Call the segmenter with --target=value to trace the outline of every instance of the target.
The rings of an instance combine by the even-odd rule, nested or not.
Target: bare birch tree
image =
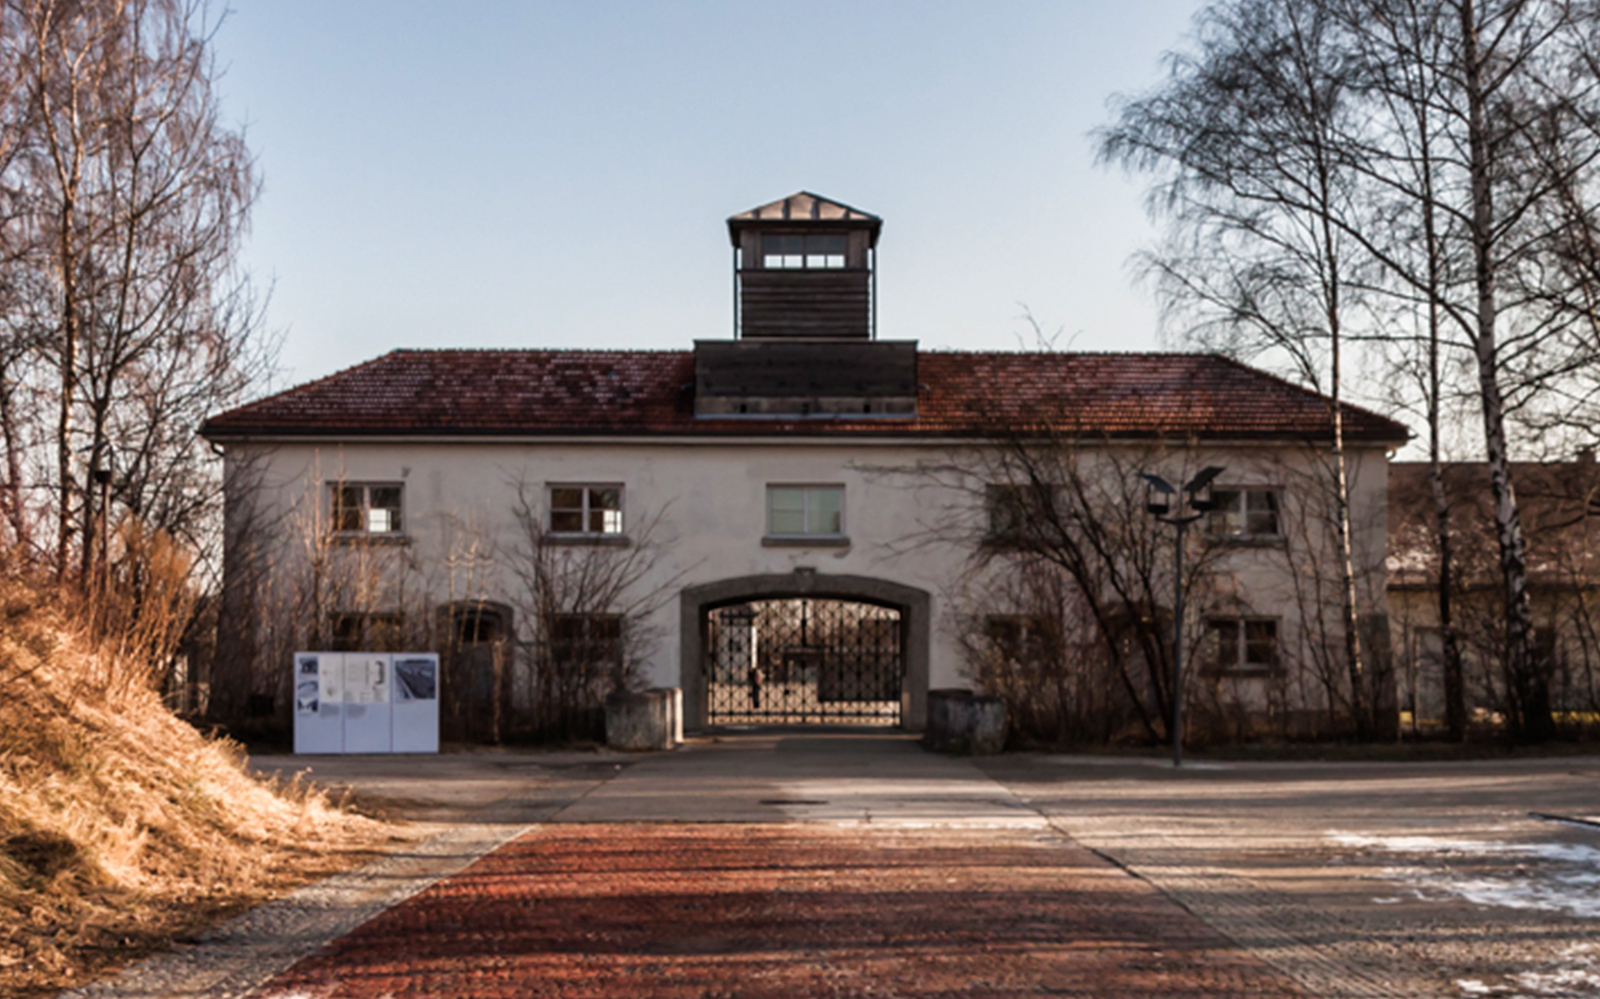
[[[1329,162],[1341,181],[1331,202],[1320,187],[1302,182],[1275,186],[1264,210],[1310,216],[1330,226],[1363,293],[1365,319],[1356,339],[1394,338],[1398,314],[1412,317],[1400,340],[1422,378],[1432,453],[1440,464],[1440,412],[1447,397],[1469,394],[1481,420],[1480,445],[1491,466],[1503,595],[1511,729],[1534,740],[1553,733],[1547,670],[1535,646],[1527,589],[1527,554],[1509,462],[1518,430],[1550,425],[1575,412],[1597,365],[1592,283],[1585,263],[1600,252],[1593,214],[1583,207],[1595,188],[1600,142],[1600,89],[1595,58],[1600,12],[1594,5],[1556,0],[1223,0],[1200,13],[1198,55],[1174,57],[1171,79],[1155,96],[1129,104],[1105,148],[1114,159],[1174,169],[1188,186],[1165,185],[1155,201],[1181,226],[1196,224],[1190,208],[1207,202],[1170,196],[1221,187],[1231,196],[1233,178],[1258,174],[1308,176],[1301,164]],[[1127,141],[1128,114],[1170,109],[1179,126],[1198,119],[1171,100],[1180,95],[1192,101],[1253,110],[1250,116],[1200,118],[1189,145],[1165,135],[1148,149]],[[1263,51],[1299,72],[1279,74],[1314,96],[1319,79],[1338,79],[1337,103],[1314,115],[1300,114],[1297,105],[1247,72]],[[1249,216],[1239,225],[1228,202],[1206,221],[1240,237],[1248,254],[1278,254],[1283,248]],[[1207,278],[1178,289],[1188,303],[1206,302],[1207,281],[1231,264],[1197,256],[1175,267],[1186,278],[1196,264]],[[1441,575],[1449,582],[1449,517],[1437,495]],[[1260,309],[1220,313],[1227,324],[1253,323]],[[1276,322],[1298,335],[1293,313],[1274,300]],[[1312,120],[1317,127],[1298,131],[1276,126],[1286,116]],[[1454,368],[1446,355],[1458,352],[1471,361],[1467,369]],[[1252,144],[1263,129],[1284,145]],[[1441,588],[1441,613],[1449,619],[1449,585]],[[1311,286],[1330,302],[1332,290],[1324,280]],[[1458,372],[1468,377],[1452,390],[1444,381]],[[1316,48],[1297,45],[1312,26]],[[1328,339],[1335,331],[1326,323],[1311,334]],[[1195,157],[1192,146],[1223,164]]]
[[[661,511],[649,515],[635,511],[627,536],[565,537],[549,529],[542,488],[519,482],[513,512],[520,537],[502,553],[509,576],[518,583],[520,624],[533,655],[531,713],[526,732],[536,740],[573,741],[602,735],[595,728],[608,693],[641,687],[646,658],[660,637],[651,629],[651,620],[682,576],[659,578]]]
[[[1598,16],[1593,6],[1553,0],[1351,0],[1343,6],[1352,55],[1366,67],[1376,113],[1355,160],[1402,223],[1385,233],[1376,219],[1358,234],[1400,293],[1419,297],[1437,311],[1474,362],[1474,397],[1482,422],[1482,447],[1488,461],[1503,593],[1508,713],[1513,732],[1537,740],[1553,734],[1548,668],[1536,646],[1529,596],[1527,546],[1510,465],[1517,427],[1533,428],[1570,409],[1571,388],[1600,362],[1587,305],[1594,295],[1579,264],[1595,252],[1595,221],[1585,212],[1573,210],[1573,192],[1593,192],[1600,150],[1600,82],[1593,73]],[[1440,575],[1448,583],[1449,530],[1441,524]],[[1406,251],[1431,232],[1438,245],[1421,255]],[[1449,612],[1450,586],[1441,584],[1441,613]]]
[[[18,73],[16,100],[0,100],[1,134],[15,138],[17,149],[9,162],[0,147],[0,185],[19,215],[7,231],[3,310],[9,333],[0,414],[7,450],[7,513],[15,536],[23,533],[22,497],[48,487],[55,538],[48,554],[59,579],[88,578],[100,558],[94,525],[108,515],[90,481],[94,472],[114,473],[108,494],[133,517],[196,546],[216,542],[219,470],[194,431],[207,414],[239,401],[269,370],[273,345],[261,335],[259,309],[237,261],[257,183],[241,134],[221,122],[209,44],[216,24],[204,0],[4,0],[4,63]],[[48,434],[22,423],[43,418],[46,399],[54,410]]]
[[[1341,140],[1349,131],[1351,69],[1338,48],[1337,23],[1323,4],[1310,0],[1232,0],[1210,6],[1201,21],[1197,54],[1171,56],[1167,81],[1154,94],[1122,104],[1115,124],[1100,134],[1102,159],[1158,174],[1149,205],[1169,222],[1171,237],[1163,250],[1146,257],[1171,322],[1183,325],[1187,336],[1236,356],[1255,359],[1264,354],[1287,360],[1301,380],[1327,394],[1332,441],[1331,487],[1336,513],[1335,541],[1343,614],[1343,644],[1353,716],[1363,737],[1373,730],[1351,542],[1349,476],[1344,443],[1343,410],[1348,315],[1356,310],[1364,260],[1347,234],[1357,197]]]

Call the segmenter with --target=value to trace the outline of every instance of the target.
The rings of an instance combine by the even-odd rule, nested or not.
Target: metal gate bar
[[[801,598],[758,601],[709,610],[706,673],[710,725],[831,723],[892,726],[900,724],[903,680],[901,612],[892,608],[852,601]]]

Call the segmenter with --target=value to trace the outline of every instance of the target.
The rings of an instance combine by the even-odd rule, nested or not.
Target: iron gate
[[[749,602],[709,610],[705,672],[709,725],[835,723],[893,726],[900,724],[903,674],[901,613],[896,609],[861,602],[799,598]]]

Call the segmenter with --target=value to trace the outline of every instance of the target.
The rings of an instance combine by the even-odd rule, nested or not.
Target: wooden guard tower
[[[727,219],[735,260],[735,336],[742,339],[813,338],[870,340],[875,338],[875,250],[883,220],[864,211],[803,191]]]
[[[875,251],[883,220],[866,212],[803,191],[727,219],[735,260],[735,339],[695,342],[695,413],[707,417],[915,418],[917,390],[916,342],[876,340]]]

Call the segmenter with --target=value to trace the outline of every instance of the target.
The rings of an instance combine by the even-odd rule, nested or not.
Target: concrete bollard
[[[927,720],[923,741],[927,748],[941,752],[959,752],[956,745],[961,725],[960,719],[965,712],[965,705],[972,697],[972,691],[958,688],[930,689],[927,700]]]
[[[998,697],[978,695],[969,690],[957,688],[930,690],[928,697],[928,720],[923,742],[926,747],[935,751],[965,755],[992,755],[1002,751],[1005,741],[1007,722],[1004,704]]]
[[[993,696],[974,696],[970,703],[970,739],[968,752],[974,755],[998,755],[1004,748],[1007,732],[1007,717],[1004,703],[1000,698]]]
[[[683,742],[683,697],[681,688],[673,687],[658,687],[649,689],[647,693],[662,695],[667,700],[668,722],[671,745],[667,748],[674,748]]]
[[[605,711],[606,742],[610,748],[641,751],[670,749],[674,747],[674,701],[668,690],[657,688],[641,692],[620,691],[609,695],[606,700]]]

